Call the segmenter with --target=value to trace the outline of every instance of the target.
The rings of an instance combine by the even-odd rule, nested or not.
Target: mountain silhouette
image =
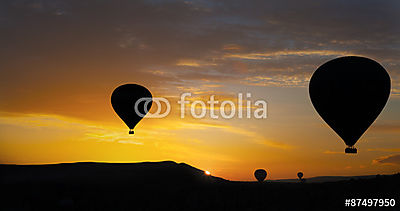
[[[184,163],[178,163],[171,161],[164,161],[162,162],[124,163],[102,163],[88,162],[68,163],[44,165],[0,165],[0,168],[3,173],[0,178],[4,182],[10,184],[22,182],[37,182],[56,183],[60,181],[64,183],[74,183],[76,182],[88,184],[102,184],[106,183],[113,184],[136,185],[144,183],[153,185],[158,184],[173,184],[173,185],[189,183],[200,183],[214,181],[223,181],[223,179],[212,176],[205,175],[204,171],[198,169]]]
[[[376,177],[376,175],[365,175],[361,176],[320,176],[307,178],[306,177],[307,183],[317,183],[332,182],[345,181],[359,179],[372,179]],[[278,182],[295,183],[299,182],[299,179],[279,179],[277,180],[269,180],[272,182]]]
[[[0,165],[0,186],[4,196],[1,199],[0,210],[110,210],[114,211],[125,210],[345,210],[344,203],[345,198],[382,198],[395,199],[397,203],[400,199],[398,193],[400,185],[400,174],[360,177],[353,177],[347,180],[324,182],[300,182],[268,181],[261,183],[254,181],[250,182],[232,181],[212,176],[206,175],[204,171],[183,163],[165,161],[163,162],[126,163],[99,163],[89,162],[43,165]],[[388,210],[398,210],[398,205],[394,207],[384,207]],[[368,207],[368,210],[380,210],[381,207]]]

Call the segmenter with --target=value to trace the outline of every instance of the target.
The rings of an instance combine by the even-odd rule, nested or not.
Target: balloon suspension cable
[[[129,134],[134,134],[134,130],[132,129],[130,129],[129,132]]]
[[[357,153],[357,149],[353,146],[349,146],[345,149],[345,153],[352,154],[356,154]]]

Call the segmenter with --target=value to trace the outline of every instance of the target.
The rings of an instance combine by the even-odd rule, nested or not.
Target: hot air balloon
[[[298,172],[297,175],[300,181],[302,181],[303,173],[302,172]]]
[[[267,172],[263,169],[257,169],[254,173],[255,178],[259,181],[257,182],[261,182],[260,183],[264,181],[267,175]]]
[[[133,130],[137,123],[147,114],[151,107],[152,103],[152,96],[149,90],[144,87],[140,85],[134,84],[125,84],[116,88],[113,92],[111,96],[111,103],[114,110],[117,114],[124,122],[128,126],[129,130],[129,134],[134,134]]]
[[[353,146],[374,121],[378,116],[384,107],[390,94],[391,84],[390,76],[382,66],[376,62],[368,58],[352,56],[346,56],[328,61],[317,69],[312,76],[309,85],[309,93],[313,106],[322,118],[343,140],[347,146],[344,153],[357,153],[357,149]]]

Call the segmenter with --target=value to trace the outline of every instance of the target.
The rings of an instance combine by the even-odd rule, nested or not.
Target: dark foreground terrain
[[[381,198],[396,199],[396,207],[361,207],[360,210],[400,210],[400,175],[376,176],[340,181],[312,183],[309,181],[301,183],[278,182],[268,181],[261,184],[254,182],[234,182],[215,177],[205,175],[203,171],[182,163],[178,164],[174,162],[167,161],[155,163],[118,164],[96,163],[82,163],[28,166],[6,165],[0,165],[0,189],[2,193],[0,210],[107,210],[111,211],[128,210],[295,210],[353,210],[344,206],[345,198]]]

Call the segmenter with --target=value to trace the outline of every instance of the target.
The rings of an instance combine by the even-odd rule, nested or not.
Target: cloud
[[[202,130],[217,129],[233,134],[235,134],[248,138],[248,141],[254,143],[270,147],[279,149],[288,150],[294,148],[294,146],[292,145],[267,139],[264,137],[252,131],[244,129],[227,124],[222,124],[212,123],[208,121],[194,122],[187,121],[185,122],[181,122],[175,123],[174,129],[177,130]]]
[[[84,121],[72,118],[57,115],[45,114],[26,114],[12,113],[8,113],[0,112],[0,124],[3,125],[23,127],[38,128],[46,128],[71,129],[76,129],[89,128],[93,129],[97,127],[87,123],[89,122],[84,123]]]
[[[22,128],[28,131],[34,130],[38,131],[38,136],[45,140],[50,139],[53,135],[56,140],[58,137],[54,135],[56,130],[64,137],[73,137],[72,140],[94,141],[99,142],[114,142],[118,143],[142,145],[144,143],[128,140],[132,137],[127,134],[126,129],[118,128],[109,125],[99,124],[95,122],[74,118],[50,114],[29,114],[7,113],[2,112],[0,115],[0,126],[6,128]],[[151,133],[151,131],[144,129],[141,134],[146,134]],[[144,139],[144,137],[136,134],[135,139]],[[42,134],[44,130],[53,132]],[[36,138],[32,134],[32,139]],[[2,138],[5,139],[6,135]]]
[[[127,144],[142,145],[143,145],[143,143],[135,141],[129,140],[119,140],[117,141],[118,143]]]
[[[314,69],[328,60],[344,55],[361,55],[371,57],[382,63],[394,79],[400,75],[400,13],[400,4],[397,0],[352,2],[331,0],[317,3],[307,0],[299,4],[295,1],[264,1],[241,2],[221,1],[217,3],[209,1],[122,1],[118,3],[111,1],[52,1],[17,0],[0,2],[0,32],[2,36],[0,54],[2,69],[0,73],[0,103],[0,110],[17,112],[46,113],[50,110],[55,114],[94,118],[99,115],[88,115],[83,112],[79,113],[79,107],[96,108],[96,113],[104,113],[103,101],[116,85],[127,82],[139,82],[158,94],[176,92],[176,87],[196,87],[212,82],[221,86],[260,86],[305,87]],[[393,80],[394,95],[399,95],[400,85]],[[91,99],[83,104],[82,98]]]
[[[309,80],[308,78],[299,76],[291,76],[279,75],[275,75],[270,77],[261,76],[249,77],[244,80],[243,83],[244,84],[255,86],[260,86],[279,87],[305,87],[307,84]]]
[[[400,165],[400,154],[395,154],[397,155],[391,155],[380,157],[372,161],[373,164],[383,164],[396,165]]]
[[[327,150],[322,153],[327,154],[342,154],[345,152],[341,151],[335,151]]]
[[[376,152],[400,152],[400,148],[375,148],[371,149],[367,149],[367,151]]]
[[[43,130],[54,131],[60,131],[60,134],[67,134],[77,140],[83,141],[110,142],[125,144],[144,145],[144,141],[152,141],[167,142],[174,138],[178,134],[182,131],[194,130],[201,131],[205,130],[209,131],[215,129],[223,132],[242,136],[248,139],[247,141],[279,149],[290,149],[294,147],[284,143],[269,140],[254,132],[227,124],[217,122],[201,120],[192,121],[188,120],[171,120],[165,119],[161,122],[156,122],[140,129],[140,133],[135,134],[133,142],[132,136],[128,135],[126,127],[116,127],[113,125],[91,121],[51,114],[33,114],[11,113],[6,113],[2,112],[0,115],[0,129],[3,127],[10,127],[23,128],[31,130],[38,130],[41,134]],[[51,137],[45,137],[47,140]]]
[[[400,131],[400,125],[398,124],[376,124],[378,125],[373,125],[371,129],[374,131],[378,132],[382,132],[399,133]]]
[[[266,60],[273,59],[278,57],[299,56],[342,56],[350,54],[347,52],[334,51],[326,50],[296,50],[298,51],[292,50],[286,50],[284,51],[279,51],[267,53],[259,53],[237,54],[228,54],[223,56],[226,58],[236,58],[240,59],[257,60]]]

